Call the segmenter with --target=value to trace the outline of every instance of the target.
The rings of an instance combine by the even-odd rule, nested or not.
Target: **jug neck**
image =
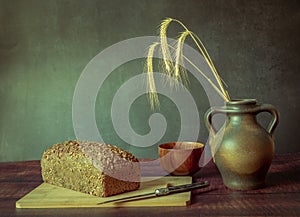
[[[226,111],[227,117],[227,123],[238,124],[245,121],[246,122],[250,123],[252,122],[256,122],[256,115],[253,114],[254,111],[256,111],[257,105],[257,101],[254,99],[236,99],[238,100],[233,100],[229,102],[226,102],[226,104],[224,107]]]
[[[229,123],[238,123],[245,122],[250,123],[255,122],[255,123],[257,122],[256,115],[253,115],[253,113],[241,112],[243,113],[227,113],[226,122]]]

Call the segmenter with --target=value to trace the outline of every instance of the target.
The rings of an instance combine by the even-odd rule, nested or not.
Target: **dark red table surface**
[[[0,163],[0,216],[103,216],[162,216],[166,217],[173,216],[300,216],[300,153],[291,154],[276,155],[273,161],[266,179],[266,187],[260,189],[248,191],[235,191],[228,189],[223,185],[221,177],[213,162],[209,163],[198,173],[192,178],[194,182],[202,180],[209,180],[210,186],[205,189],[194,190],[192,193],[192,204],[186,207],[160,207],[118,208],[82,208],[48,209],[19,209],[15,208],[15,202],[29,192],[42,183],[42,181],[39,161],[16,162]],[[143,170],[143,176],[153,176],[157,175],[158,165],[150,165]]]

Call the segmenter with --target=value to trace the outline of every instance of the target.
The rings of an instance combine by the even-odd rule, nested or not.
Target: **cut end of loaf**
[[[138,160],[134,155],[117,147],[107,144],[92,142],[67,141],[67,142],[56,144],[45,151],[41,159],[42,175],[44,181],[51,184],[63,187],[101,197],[105,197],[139,189],[140,185],[140,168]]]

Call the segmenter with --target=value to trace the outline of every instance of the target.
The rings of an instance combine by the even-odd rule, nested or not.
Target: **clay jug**
[[[205,113],[206,125],[210,132],[210,145],[214,161],[220,172],[224,183],[228,188],[240,190],[246,190],[259,188],[265,185],[265,178],[272,161],[274,153],[274,145],[273,134],[279,120],[279,113],[272,105],[266,104],[257,104],[256,99],[244,99],[240,100],[234,100],[227,102],[225,106],[221,107],[213,107]],[[267,129],[265,129],[256,121],[256,115],[262,112],[267,112],[272,115],[272,119]],[[224,125],[217,131],[212,122],[213,116],[217,117],[216,114],[222,114],[226,115]]]

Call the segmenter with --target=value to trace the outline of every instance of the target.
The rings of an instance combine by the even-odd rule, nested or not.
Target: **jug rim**
[[[226,105],[243,105],[256,104],[257,102],[257,100],[255,99],[233,99],[231,100],[227,102],[226,101]]]

